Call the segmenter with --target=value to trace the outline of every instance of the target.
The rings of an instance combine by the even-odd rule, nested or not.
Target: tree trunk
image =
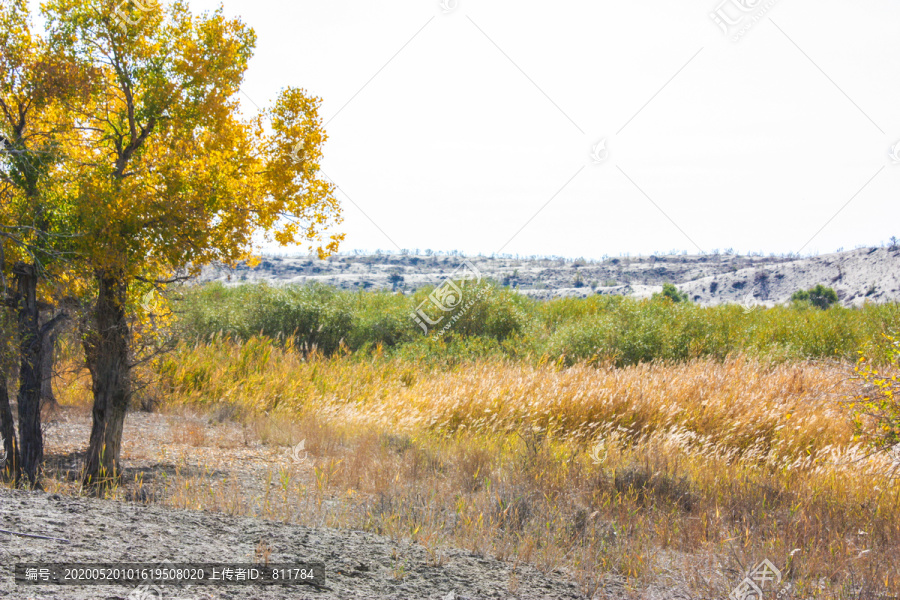
[[[0,368],[0,435],[3,439],[3,448],[0,455],[4,460],[0,460],[0,473],[6,474],[7,478],[18,484],[21,475],[20,464],[20,459],[12,413],[9,400],[7,375],[4,369]]]
[[[20,457],[22,470],[34,487],[39,487],[40,468],[43,461],[43,447],[40,404],[41,392],[41,367],[42,357],[41,338],[39,326],[39,312],[36,298],[37,276],[34,264],[17,263],[13,270],[16,282],[16,292],[18,304],[18,320],[20,360],[18,402]]]
[[[48,332],[44,333],[42,327],[42,343],[41,380],[41,405],[55,407],[59,405],[54,395],[52,386],[54,358],[54,353],[59,333],[55,327]]]
[[[123,277],[116,273],[102,272],[97,274],[98,294],[90,330],[84,338],[84,344],[88,367],[91,373],[94,400],[92,429],[84,477],[87,484],[103,484],[120,475],[119,460],[125,415],[130,397],[129,331],[126,317],[125,304],[127,288]]]

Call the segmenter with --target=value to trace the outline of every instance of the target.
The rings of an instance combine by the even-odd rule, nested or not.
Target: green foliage
[[[196,294],[188,304],[188,309],[181,314],[180,324],[182,335],[207,338],[220,333],[236,339],[247,340],[257,334],[279,339],[290,337],[296,345],[308,350],[315,349],[326,354],[335,353],[350,334],[353,317],[348,296],[326,286],[291,286],[275,287],[264,284],[228,288],[218,283],[192,290]]]
[[[900,328],[900,304],[867,305],[859,309],[835,306],[828,310],[798,310],[783,306],[747,312],[737,305],[701,306],[694,303],[630,299],[626,297],[593,295],[587,298],[562,298],[541,302],[485,282],[468,290],[446,334],[439,335],[436,327],[426,336],[411,316],[418,306],[429,298],[430,288],[406,296],[387,292],[349,292],[323,286],[274,286],[263,284],[226,286],[219,283],[183,288],[177,296],[178,335],[185,340],[206,340],[220,334],[244,341],[258,334],[288,340],[300,349],[316,348],[327,355],[344,347],[363,356],[380,351],[412,358],[451,363],[478,356],[493,356],[536,361],[546,359],[571,364],[581,361],[626,365],[657,360],[678,361],[699,357],[723,358],[738,352],[780,360],[833,358],[853,360],[858,349],[881,339],[882,335]],[[883,349],[872,360],[889,360],[889,354]]]
[[[653,299],[663,298],[667,298],[676,303],[683,302],[688,302],[689,300],[687,293],[679,291],[675,285],[670,283],[664,283],[662,292],[653,295]]]
[[[796,292],[791,296],[791,300],[796,303],[806,303],[819,309],[826,310],[838,302],[838,297],[833,288],[823,286],[822,284],[818,284],[809,290],[800,290]]]
[[[507,289],[500,288],[484,281],[471,291],[471,294],[464,297],[464,303],[468,305],[469,295],[473,301],[471,305],[458,312],[458,318],[448,330],[448,335],[452,337],[482,337],[501,341],[524,331],[526,318],[521,308],[521,295]]]
[[[386,292],[359,292],[346,295],[351,322],[346,342],[348,347],[353,350],[373,349],[379,347],[390,348],[411,342],[419,337],[410,317],[410,310],[404,297]]]

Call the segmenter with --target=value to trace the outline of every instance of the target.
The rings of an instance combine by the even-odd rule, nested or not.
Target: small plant
[[[408,569],[408,561],[399,554],[396,549],[394,549],[391,556],[392,564],[392,578],[397,581],[401,581],[409,574]]]
[[[268,565],[272,550],[265,538],[261,538],[258,543],[255,549],[255,555],[254,560],[255,564],[267,567]]]
[[[578,273],[574,278],[573,285],[575,288],[579,288],[584,287],[585,284],[583,279],[580,273]]]
[[[819,309],[826,310],[839,301],[838,297],[833,288],[823,286],[822,284],[818,284],[809,290],[800,290],[794,293],[791,297],[791,302],[802,303],[807,303]]]

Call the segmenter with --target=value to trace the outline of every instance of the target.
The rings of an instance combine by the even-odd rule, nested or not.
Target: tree
[[[13,342],[14,338],[12,320],[5,306],[0,313],[0,326],[3,330],[0,341],[4,342],[0,350],[0,437],[3,441],[3,446],[0,450],[0,472],[17,483],[21,474],[20,457],[13,418],[9,400],[7,374],[11,369],[17,355]]]
[[[664,283],[663,286],[662,292],[653,294],[653,299],[662,298],[667,298],[675,303],[686,302],[689,300],[687,292],[680,292],[675,285],[670,283]]]
[[[333,194],[333,186],[320,178],[318,165],[325,136],[318,114],[319,100],[293,87],[283,90],[273,106],[251,121],[241,120],[237,95],[255,43],[255,33],[238,20],[225,19],[221,10],[193,17],[184,3],[128,15],[124,21],[116,20],[117,3],[110,0],[51,0],[47,3],[48,29],[55,46],[96,76],[90,100],[79,106],[69,147],[79,158],[71,163],[68,195],[76,209],[75,228],[84,232],[78,254],[85,273],[91,277],[95,301],[81,334],[94,394],[93,422],[84,478],[92,483],[117,474],[125,414],[131,393],[130,314],[135,314],[135,300],[150,289],[160,289],[177,279],[177,272],[193,273],[210,261],[234,263],[250,255],[257,231],[280,244],[310,243],[323,258],[337,249],[342,234],[322,240],[325,228],[340,221],[340,208]]]
[[[818,284],[809,290],[797,290],[791,297],[792,302],[807,303],[819,309],[826,310],[839,301],[838,297],[833,288],[823,286],[822,284]]]
[[[64,229],[66,209],[57,192],[62,181],[58,176],[60,159],[59,140],[66,128],[64,104],[85,90],[86,74],[77,70],[73,64],[56,55],[45,39],[32,34],[26,0],[0,0],[0,271],[4,303],[16,311],[18,348],[20,358],[18,399],[19,419],[19,443],[18,448],[12,431],[5,371],[0,377],[0,427],[4,432],[5,452],[12,457],[12,471],[17,479],[21,467],[33,485],[37,486],[43,451],[40,417],[41,391],[44,386],[43,375],[53,355],[46,352],[47,339],[64,314],[41,324],[40,310],[52,307],[52,295],[42,281],[53,277],[55,269],[61,266],[58,259],[67,249],[71,235]],[[13,287],[7,286],[7,273],[13,277]]]

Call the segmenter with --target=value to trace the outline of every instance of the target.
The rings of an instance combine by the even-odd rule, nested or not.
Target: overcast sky
[[[328,136],[322,171],[337,184],[345,212],[345,251],[406,248],[592,257],[671,251],[822,252],[878,243],[900,233],[899,168],[890,155],[900,136],[900,71],[897,66],[900,3],[895,0],[615,0],[513,1],[443,0],[314,0],[224,0],[226,14],[243,18],[258,33],[258,46],[243,88],[247,113],[272,102],[282,86],[300,86],[321,97]],[[220,2],[189,0],[195,12],[214,8]]]

